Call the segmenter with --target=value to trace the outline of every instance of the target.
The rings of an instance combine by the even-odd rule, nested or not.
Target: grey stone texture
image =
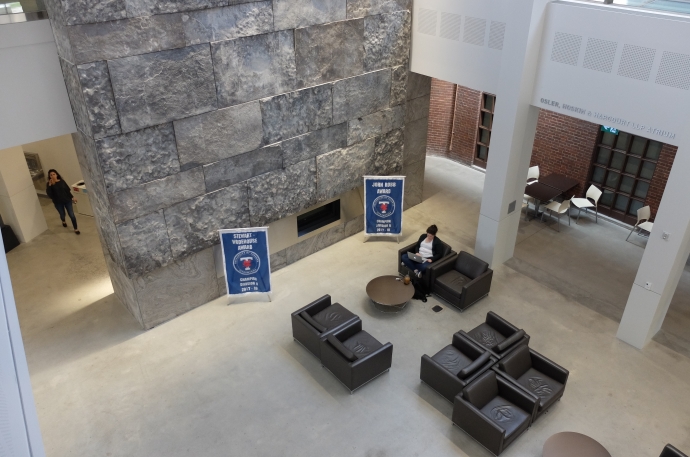
[[[116,223],[139,217],[158,210],[166,208],[174,204],[202,195],[207,191],[204,182],[204,176],[201,166],[193,169],[172,175],[115,193],[109,196],[112,215]]]
[[[335,227],[333,227],[312,237],[300,242],[281,251],[280,254],[284,253],[286,266],[295,262],[355,234],[364,230],[364,221],[363,214]]]
[[[411,0],[347,0],[347,18],[357,18],[361,17],[411,9]]]
[[[332,87],[330,83],[268,98],[261,100],[261,110],[265,144],[269,144],[306,133],[310,131],[322,129],[333,124],[333,104]]]
[[[270,262],[271,272],[274,272],[286,266],[287,266],[287,262],[286,251],[284,248],[283,250],[270,254],[269,259],[270,257]]]
[[[82,24],[87,23],[111,21],[126,18],[126,7],[125,0],[60,0],[64,10],[64,16],[66,25]]]
[[[357,187],[363,185],[362,176],[372,173],[375,143],[373,138],[349,147],[321,155],[316,158],[317,170],[317,201],[322,201],[332,198]]]
[[[125,134],[103,138],[96,142],[98,156],[108,193],[112,193],[179,172],[180,168],[177,151],[174,131],[171,122],[154,127],[148,128]]]
[[[75,122],[77,129],[87,134],[91,135],[91,123],[84,99],[78,73],[76,66],[61,58],[58,59],[60,63]]]
[[[281,144],[267,146],[257,150],[227,158],[203,167],[205,183],[207,191],[210,192],[229,186],[259,175],[275,170],[282,169],[283,163],[283,156]]]
[[[426,150],[428,127],[428,118],[422,118],[405,125],[404,132],[404,147],[403,160],[405,165],[413,163],[424,159],[426,155]]]
[[[164,267],[140,276],[133,281],[133,287],[137,295],[144,328],[149,329],[210,301],[221,295],[216,277],[213,250],[209,248],[191,255],[181,260],[177,260]]]
[[[162,211],[158,211],[145,216],[127,221],[116,226],[122,245],[127,270],[129,275],[140,275],[146,272],[151,271],[166,265],[171,262],[172,256],[166,228],[166,222]]]
[[[375,137],[382,134],[388,133],[389,131],[403,127],[404,123],[405,109],[404,105],[399,105],[392,108],[383,110],[366,116],[348,121],[347,144],[351,145],[369,138]]]
[[[360,19],[313,26],[295,30],[295,44],[297,77],[300,87],[310,86],[353,76],[364,72],[364,20]]]
[[[404,203],[404,208],[407,209],[422,202],[423,188],[425,168],[425,159],[413,163],[407,164],[403,166],[402,175],[405,175]]]
[[[116,135],[121,133],[120,125],[111,85],[109,72],[106,61],[100,61],[77,66],[78,74],[85,102],[85,106],[90,120],[91,130],[94,138],[100,138],[111,135]]]
[[[220,106],[230,106],[272,95],[290,91],[296,89],[296,78],[294,40],[293,30],[260,35],[212,44],[212,52],[214,64],[218,98]]]
[[[102,23],[87,24],[70,27],[69,32],[74,58],[77,64],[101,60],[109,60],[117,58],[182,47],[186,44],[183,33],[181,15],[161,15],[155,16],[120,20]]]
[[[375,175],[396,175],[401,173],[403,166],[403,143],[404,137],[402,129],[396,129],[375,138],[375,149],[372,168]]]
[[[304,27],[316,24],[320,24],[344,20],[346,19],[346,0],[273,0],[275,21],[275,29],[280,30]]]
[[[284,170],[276,171],[252,178],[248,181],[249,193],[249,211],[252,226],[261,226],[295,213],[312,206],[316,201],[316,170],[315,161],[311,159],[286,168]]]
[[[140,311],[139,304],[133,284],[133,281],[129,278],[124,270],[107,256],[106,255],[105,260],[115,295],[117,296],[127,309],[142,327],[144,327],[144,323]]]
[[[423,96],[408,101],[406,105],[405,118],[405,124],[418,120],[422,118],[429,118],[430,96]]]
[[[346,123],[342,123],[337,125],[314,131],[282,142],[283,154],[283,166],[287,167],[297,163],[340,148],[347,146],[348,127]]]
[[[174,126],[180,163],[183,170],[209,163],[254,150],[260,147],[263,135],[261,111],[258,100],[256,101],[179,120],[174,122]]]
[[[408,72],[407,83],[407,100],[411,100],[422,96],[429,95],[431,90],[431,77],[412,72]]]
[[[127,13],[128,17],[148,16],[161,14],[204,9],[216,7],[226,6],[230,4],[245,3],[245,1],[213,0],[125,0]]]
[[[243,182],[202,196],[173,205],[164,210],[169,235],[172,254],[175,259],[180,259],[190,254],[219,243],[218,229],[248,227],[250,222],[247,195],[247,183]]]
[[[391,77],[391,69],[386,69],[334,82],[333,87],[333,123],[337,124],[347,120],[360,117],[388,107],[390,99]]]
[[[73,62],[74,58],[72,53],[71,44],[69,38],[68,29],[64,15],[64,10],[59,0],[43,0],[47,10],[51,25],[56,44],[58,55],[69,62]]]
[[[116,103],[120,117],[121,129],[126,132],[202,113],[216,109],[217,103],[210,48],[208,43],[184,48],[158,52],[113,60],[108,62]]]
[[[364,43],[365,53],[364,67],[367,72],[383,68],[407,64],[409,58],[410,44],[411,16],[407,10],[392,13],[364,17],[365,31],[365,39]]]
[[[390,100],[390,105],[393,106],[399,105],[405,103],[407,90],[407,79],[408,71],[406,65],[402,65],[392,69],[391,93]]]
[[[187,45],[227,40],[269,32],[273,30],[273,14],[271,1],[262,1],[212,9],[193,11],[182,15],[182,21]]]

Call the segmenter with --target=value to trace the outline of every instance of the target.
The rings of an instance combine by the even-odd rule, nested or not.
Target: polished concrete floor
[[[568,430],[589,434],[603,444],[614,456],[657,456],[668,441],[690,452],[690,358],[654,340],[642,352],[616,339],[618,301],[617,290],[625,288],[627,269],[635,270],[643,249],[628,243],[621,247],[625,268],[588,255],[587,248],[601,235],[626,236],[628,232],[612,224],[581,222],[557,233],[549,225],[534,221],[522,224],[515,259],[496,269],[491,295],[462,314],[431,297],[427,303],[413,301],[401,314],[381,314],[372,308],[363,289],[372,277],[396,272],[395,251],[434,222],[440,227],[439,235],[456,249],[472,250],[484,175],[441,158],[428,158],[424,202],[405,213],[405,240],[365,242],[359,233],[273,274],[274,301],[232,302],[223,297],[145,333],[141,331],[112,294],[92,220],[80,217],[81,237],[61,227],[51,207],[45,207],[50,231],[8,255],[42,432],[48,456],[367,456],[487,456],[491,455],[449,421],[452,405],[418,381],[421,354],[432,354],[449,343],[454,331],[476,327],[491,309],[530,333],[532,347],[571,370],[564,398],[502,454],[506,456],[539,456],[544,442],[553,433]],[[395,345],[391,371],[352,395],[305,350],[292,340],[289,313],[327,292],[358,315],[371,335]],[[430,309],[438,303],[445,309],[436,314]]]

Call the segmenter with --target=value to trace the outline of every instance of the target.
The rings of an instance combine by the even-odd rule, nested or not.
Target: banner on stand
[[[365,234],[372,236],[400,236],[402,232],[402,221],[404,186],[404,176],[364,176]]]
[[[228,295],[241,295],[253,293],[271,293],[270,264],[267,227],[252,228],[229,229],[219,230],[224,263],[226,287]]]

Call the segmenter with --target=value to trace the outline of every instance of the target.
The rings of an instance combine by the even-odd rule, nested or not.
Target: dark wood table
[[[553,199],[562,193],[561,189],[554,188],[539,181],[530,185],[526,185],[524,193],[530,197],[535,198],[535,217],[537,217],[539,212],[539,207],[542,202],[548,201]],[[530,220],[528,218],[529,211],[526,211],[526,220]]]
[[[376,308],[383,312],[399,312],[405,307],[407,303],[414,295],[414,287],[412,283],[405,285],[401,278],[397,276],[381,276],[371,280],[366,287],[366,292]]]
[[[585,435],[574,432],[561,432],[553,435],[547,439],[543,447],[542,457],[611,457],[610,453],[599,443],[595,440]]]
[[[579,181],[576,180],[557,173],[554,173],[539,179],[539,182],[555,188],[560,190],[564,193],[572,189],[578,185]]]

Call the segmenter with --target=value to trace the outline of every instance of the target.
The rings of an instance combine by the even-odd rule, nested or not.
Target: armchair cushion
[[[353,353],[359,359],[363,358],[381,348],[384,345],[381,343],[365,331],[360,331],[360,332],[349,338],[343,342],[343,345]]]
[[[488,270],[489,265],[480,259],[464,251],[461,251],[456,258],[455,269],[461,274],[471,279],[474,279]]]
[[[486,352],[480,356],[469,365],[460,370],[457,375],[461,379],[465,378],[473,373],[481,367],[487,363],[490,358],[490,352]]]
[[[477,408],[481,410],[486,405],[493,399],[498,396],[498,387],[495,375],[493,372],[489,372],[467,387],[463,391],[463,397]]]
[[[312,316],[313,320],[329,329],[337,327],[356,316],[354,314],[338,303],[333,303],[332,305],[319,312]]]
[[[529,348],[528,346],[521,346],[521,347],[512,352],[501,360],[499,363],[499,368],[513,378],[517,379],[528,371],[532,366],[531,358]]]
[[[479,410],[506,431],[505,432],[505,437],[507,441],[515,434],[519,434],[528,428],[531,418],[529,414],[506,399],[497,395]]]
[[[525,331],[521,329],[503,341],[496,345],[496,351],[500,352],[504,351],[515,343],[521,340],[525,335]]]
[[[469,336],[475,341],[487,349],[492,349],[502,342],[506,339],[503,335],[486,323],[482,323],[476,328],[469,332]]]
[[[324,332],[327,328],[323,325],[316,321],[309,315],[307,311],[301,311],[300,316],[306,321],[320,333]]]
[[[436,362],[454,375],[458,375],[461,370],[472,363],[472,360],[452,345],[448,345],[436,354],[431,357]]]
[[[357,356],[340,342],[336,337],[332,335],[328,335],[327,339],[330,344],[344,357],[351,362],[357,360]]]
[[[562,396],[565,386],[542,373],[530,367],[526,372],[516,379],[516,381],[534,395],[539,398],[539,406],[541,410],[548,409],[556,400]]]
[[[663,450],[659,457],[688,457],[687,455],[682,452],[672,445],[671,444],[667,444]]]
[[[472,280],[455,269],[451,269],[450,271],[437,278],[434,283],[435,287],[443,289],[454,296],[459,297],[462,293],[464,285]]]

